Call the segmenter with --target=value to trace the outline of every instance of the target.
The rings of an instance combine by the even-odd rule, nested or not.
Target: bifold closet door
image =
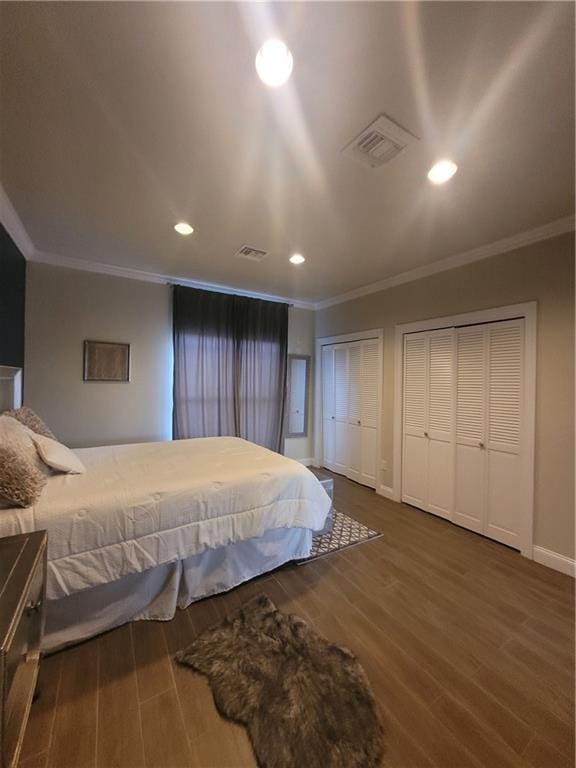
[[[529,475],[525,434],[524,377],[524,320],[513,320],[489,325],[486,330],[486,340],[488,364],[485,457],[486,489],[485,534],[510,546],[521,549],[526,491],[534,481]]]
[[[359,483],[375,488],[377,476],[378,432],[380,356],[380,344],[378,339],[373,339],[362,342],[361,387],[361,454]]]
[[[346,469],[346,476],[356,482],[360,481],[362,458],[362,435],[361,420],[362,398],[362,346],[361,341],[347,345],[348,359],[348,429],[347,433],[348,447],[348,465]]]
[[[456,478],[454,522],[509,545],[521,548],[520,536],[523,529],[523,501],[525,490],[533,480],[527,476],[527,456],[523,443],[524,405],[524,321],[520,319],[457,329],[457,389]]]
[[[484,533],[484,519],[486,478],[484,449],[485,451],[487,371],[487,355],[486,330],[484,326],[479,325],[456,329],[456,358],[457,362],[456,387],[456,438],[455,461],[455,493],[454,522],[478,533]]]
[[[334,346],[324,346],[322,350],[321,362],[322,392],[323,463],[326,468],[334,470],[335,445],[335,409],[334,386]]]
[[[406,335],[404,347],[404,417],[403,500],[444,518],[451,518],[453,505],[454,459],[454,329],[450,329]]]
[[[533,482],[527,453],[524,397],[525,379],[524,320],[514,320],[405,335],[404,343],[403,437],[402,500],[506,544],[521,549],[525,526],[525,500]]]
[[[402,482],[402,500],[426,510],[427,500],[427,453],[426,420],[427,378],[427,333],[416,333],[404,336],[403,404],[403,443]]]
[[[335,417],[334,424],[334,472],[346,475],[349,463],[348,416],[348,348],[344,345],[335,345],[334,350],[334,413]]]
[[[323,438],[323,465],[358,482],[375,488],[377,475],[377,450],[379,407],[380,342],[377,338],[327,346],[322,348]]]

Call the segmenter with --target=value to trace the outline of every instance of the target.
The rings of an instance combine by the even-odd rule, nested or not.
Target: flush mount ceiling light
[[[256,57],[255,64],[257,72],[261,80],[267,85],[274,88],[283,85],[289,78],[292,72],[293,66],[293,57],[288,47],[281,40],[273,38],[265,42],[259,50]]]
[[[180,235],[187,236],[193,233],[194,231],[193,227],[187,223],[183,222],[178,222],[174,227],[175,231],[179,233]]]
[[[297,265],[301,264],[305,262],[305,257],[302,255],[297,253],[292,255],[289,259],[289,261],[293,264]]]
[[[443,184],[452,178],[458,169],[458,166],[451,160],[447,159],[443,159],[434,164],[428,173],[428,179],[434,184],[438,185]]]

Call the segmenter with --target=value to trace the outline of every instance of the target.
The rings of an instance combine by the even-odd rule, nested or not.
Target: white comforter
[[[30,508],[0,510],[0,536],[40,529],[48,530],[48,565],[47,598],[55,599],[159,565],[242,540],[259,537],[269,530],[279,528],[321,529],[330,508],[330,499],[314,475],[299,463],[238,438],[220,437],[84,449],[75,451],[88,470],[84,475],[55,475],[49,479],[38,504]]]

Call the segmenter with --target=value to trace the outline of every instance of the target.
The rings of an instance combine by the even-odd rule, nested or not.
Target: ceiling
[[[7,3],[0,4],[1,182],[38,251],[316,302],[548,223],[574,212],[574,6],[570,3],[477,2],[413,3]],[[344,146],[382,112],[420,138],[386,166],[372,170],[341,153]],[[281,36],[294,53],[294,72],[287,85],[273,91],[260,82],[253,67],[256,50],[270,36]],[[447,154],[459,164],[459,173],[444,187],[433,187],[425,177],[432,162]],[[271,251],[261,264],[233,258],[243,243]],[[191,238],[178,237],[172,226],[182,219],[196,227]],[[287,259],[296,250],[306,255],[306,264],[294,268]]]

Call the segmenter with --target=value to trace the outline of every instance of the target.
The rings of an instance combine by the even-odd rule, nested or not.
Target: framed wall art
[[[83,381],[114,382],[128,382],[130,378],[130,344],[88,340],[84,340],[83,370]]]

